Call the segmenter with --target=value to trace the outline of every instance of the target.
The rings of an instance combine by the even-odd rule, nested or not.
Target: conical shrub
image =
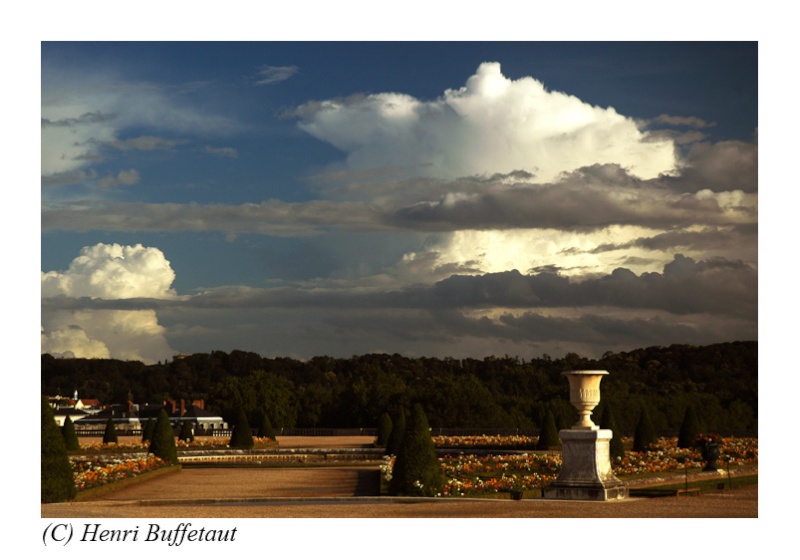
[[[646,451],[657,441],[655,430],[646,408],[647,407],[643,407],[635,431],[633,445],[633,451],[641,452]]]
[[[612,460],[618,457],[624,458],[625,454],[625,451],[620,432],[617,426],[616,420],[609,405],[605,405],[603,409],[600,423],[600,427],[604,429],[608,429],[612,431],[612,438],[610,442],[610,457]]]
[[[113,420],[113,418],[109,418],[106,424],[104,433],[103,438],[103,443],[106,444],[114,443],[114,444],[118,443],[118,438]]]
[[[41,503],[63,502],[73,499],[77,493],[66,446],[62,435],[47,398],[43,396],[41,406]]]
[[[231,448],[250,449],[254,448],[254,442],[251,430],[244,410],[241,407],[238,412],[237,420],[235,424],[229,444]]]
[[[682,448],[692,448],[698,434],[702,433],[694,406],[690,405],[686,409],[682,423],[680,427],[677,444],[677,447]]]
[[[80,444],[74,427],[74,423],[68,415],[65,420],[64,425],[61,430],[65,445],[68,451],[80,451]]]
[[[152,418],[148,418],[146,423],[142,432],[142,442],[148,442],[152,441],[153,436],[155,428],[156,419]]]
[[[384,412],[381,416],[379,420],[376,432],[376,439],[373,445],[378,448],[385,448],[391,435],[392,429],[392,421],[388,412]]]
[[[258,437],[263,438],[265,437],[275,441],[277,438],[269,417],[266,411],[262,411],[260,415],[260,422],[258,430]]]
[[[548,409],[545,415],[540,432],[538,441],[536,447],[537,450],[546,450],[557,449],[560,445],[560,440],[553,411]]]
[[[389,491],[391,495],[434,496],[441,492],[441,488],[444,480],[441,467],[438,461],[427,418],[421,406],[417,403],[413,408],[406,432],[399,447],[393,468]]]
[[[396,455],[404,437],[406,430],[406,417],[403,407],[399,407],[396,412],[392,420],[392,430],[387,441],[386,448],[386,455]]]
[[[149,452],[159,457],[169,464],[178,464],[177,450],[174,433],[166,410],[162,409],[159,414],[155,422],[152,439],[150,441]]]

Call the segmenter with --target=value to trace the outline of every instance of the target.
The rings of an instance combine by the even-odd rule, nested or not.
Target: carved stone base
[[[628,497],[628,488],[613,473],[610,461],[610,441],[613,435],[612,430],[594,429],[571,429],[559,431],[559,435],[562,442],[562,468],[558,479],[544,489],[543,499],[589,500],[603,501],[615,499],[623,499]]]

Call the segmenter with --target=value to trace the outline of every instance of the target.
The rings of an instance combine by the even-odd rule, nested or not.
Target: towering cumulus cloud
[[[164,328],[159,325],[155,310],[149,309],[126,310],[89,309],[76,302],[73,309],[50,310],[47,304],[48,299],[60,296],[93,300],[119,300],[135,298],[173,299],[177,296],[170,287],[176,275],[163,254],[158,248],[100,244],[90,247],[84,247],[78,257],[74,259],[66,271],[42,272],[42,296],[44,300],[42,319],[42,352],[63,356],[131,359],[152,362],[170,357],[175,354],[164,337]]]
[[[403,167],[409,172],[447,178],[523,170],[534,173],[539,182],[552,181],[562,173],[593,164],[616,163],[645,180],[674,170],[676,163],[673,142],[651,138],[638,128],[634,120],[619,114],[613,109],[592,106],[571,95],[546,89],[542,83],[529,76],[514,81],[502,75],[499,62],[482,63],[462,88],[447,91],[438,99],[425,102],[404,94],[386,93],[306,104],[299,111],[302,129],[348,153],[347,164],[353,168],[382,167]]]

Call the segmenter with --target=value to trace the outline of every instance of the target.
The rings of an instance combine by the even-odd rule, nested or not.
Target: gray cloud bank
[[[449,231],[469,229],[496,229],[519,228],[594,229],[616,224],[667,228],[694,225],[738,225],[757,222],[757,195],[739,190],[719,192],[703,190],[692,193],[680,193],[641,184],[628,187],[567,181],[549,185],[499,185],[483,186],[480,192],[451,192],[436,200],[419,202],[409,206],[396,208],[375,203],[321,200],[299,203],[291,203],[275,200],[241,205],[160,203],[126,203],[105,201],[68,203],[42,211],[43,230],[86,231],[218,231],[228,233],[258,233],[270,235],[310,235],[328,232],[332,229],[363,232],[392,230]]]
[[[574,280],[552,272],[525,275],[516,270],[480,275],[454,275],[428,286],[410,286],[402,289],[386,291],[357,288],[256,288],[244,286],[223,287],[205,290],[192,296],[162,298],[53,298],[44,304],[61,308],[116,309],[203,308],[328,308],[354,309],[383,308],[458,309],[513,308],[561,308],[604,307],[626,309],[660,310],[677,315],[708,313],[751,319],[757,316],[757,271],[746,263],[718,258],[698,262],[678,254],[662,271],[638,275],[625,268],[618,268],[610,274],[582,280]]]
[[[753,339],[757,334],[757,271],[743,263],[718,259],[697,262],[680,254],[660,272],[637,275],[622,267],[613,273],[579,282],[549,272],[523,275],[518,270],[477,276],[454,275],[430,286],[411,286],[401,290],[255,288],[238,286],[209,289],[192,296],[124,299],[58,296],[43,299],[43,315],[107,313],[156,313],[164,328],[155,333],[172,347],[206,351],[211,347],[263,344],[268,332],[273,349],[264,353],[309,357],[308,347],[301,342],[312,336],[317,353],[339,354],[344,345],[351,353],[407,348],[412,353],[478,356],[498,353],[553,352],[554,348],[579,349],[588,355],[669,341],[699,344],[733,339]],[[261,344],[252,331],[261,333]]]

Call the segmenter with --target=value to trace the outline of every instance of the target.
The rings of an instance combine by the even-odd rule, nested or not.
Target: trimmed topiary
[[[540,431],[539,438],[536,447],[537,450],[546,450],[557,449],[560,445],[560,440],[556,423],[555,416],[552,410],[547,410],[544,418],[542,427]]]
[[[693,406],[689,405],[686,409],[682,423],[679,432],[677,444],[677,447],[682,448],[692,448],[694,445],[698,434],[702,433],[697,415]]]
[[[181,430],[179,434],[179,440],[186,442],[194,441],[195,438],[193,430],[193,423],[187,420],[183,422],[181,426]]]
[[[389,486],[389,491],[391,495],[432,496],[439,494],[444,481],[443,474],[436,453],[427,418],[420,404],[416,404],[413,409],[408,426],[397,453]]]
[[[387,441],[386,448],[386,455],[396,455],[404,437],[406,429],[406,417],[403,407],[399,407],[392,418],[392,430]]]
[[[41,405],[41,503],[50,503],[67,501],[73,499],[77,493],[66,446],[62,435],[47,398],[43,395]]]
[[[118,443],[118,438],[113,420],[113,418],[109,418],[106,424],[104,433],[103,438],[103,443],[106,444],[114,443],[114,444]]]
[[[142,442],[148,442],[152,441],[153,436],[155,428],[156,420],[152,418],[148,418],[144,428],[142,432]]]
[[[244,411],[241,407],[238,412],[238,416],[232,434],[229,444],[231,448],[250,449],[254,448],[254,443],[252,433]]]
[[[149,447],[149,452],[159,457],[169,464],[178,464],[177,449],[173,430],[167,411],[162,408],[155,422],[153,433]]]
[[[274,441],[277,439],[272,425],[269,417],[266,411],[262,411],[260,415],[260,422],[258,430],[258,437],[262,438],[266,437]]]
[[[386,412],[384,412],[379,419],[374,446],[378,448],[385,448],[391,435],[392,429],[392,421],[390,415]]]
[[[648,450],[657,440],[655,429],[650,418],[646,407],[643,407],[635,431],[633,445],[633,451],[642,452]]]
[[[613,434],[610,443],[610,456],[612,460],[618,457],[624,458],[625,454],[625,451],[620,432],[617,426],[616,421],[610,406],[605,405],[603,409],[600,424],[601,429],[610,429]]]
[[[75,431],[74,424],[70,417],[68,415],[65,420],[64,425],[61,430],[65,445],[68,451],[80,451],[80,445],[79,440]]]

